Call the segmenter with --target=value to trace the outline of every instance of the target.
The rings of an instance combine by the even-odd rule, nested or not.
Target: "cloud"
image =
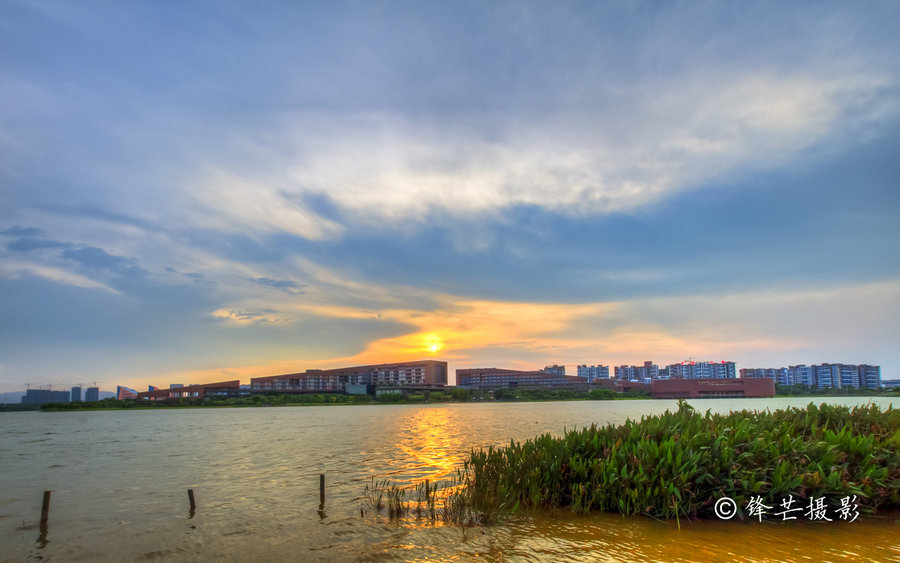
[[[193,348],[199,359],[144,350],[146,365],[236,366],[297,361],[342,362],[432,353],[438,338],[452,361],[589,361],[597,355],[631,362],[652,348],[673,356],[733,353],[742,344],[776,354],[816,346],[801,333],[780,328],[773,296],[758,299],[759,316],[730,302],[769,289],[802,301],[804,292],[897,279],[897,163],[900,68],[894,2],[871,2],[864,11],[850,5],[607,3],[550,5],[524,2],[459,5],[382,3],[205,10],[198,6],[109,5],[100,16],[77,5],[7,5],[9,57],[0,60],[0,277],[19,293],[3,295],[0,304],[34,327],[28,355],[42,356],[43,334],[56,330],[78,340],[89,363],[121,344],[150,341]],[[716,318],[711,303],[757,324],[704,332]],[[854,328],[867,325],[827,298],[821,310],[840,309]],[[102,327],[87,335],[78,325],[103,313]],[[887,335],[897,334],[877,313],[873,313]]]
[[[187,207],[192,225],[198,228],[213,229],[221,232],[244,231],[259,233],[286,232],[311,240],[339,236],[343,229],[340,224],[320,216],[305,206],[294,201],[287,186],[289,179],[272,174],[267,178],[258,174],[249,177],[243,176],[219,166],[202,172],[196,177],[183,181],[178,197]]]
[[[489,365],[534,369],[548,363],[617,365],[638,363],[651,359],[664,365],[687,359],[722,360],[774,367],[797,363],[817,363],[825,361],[883,363],[891,361],[890,346],[894,317],[900,310],[900,281],[840,286],[818,290],[776,290],[582,304],[475,301],[447,295],[441,297],[439,306],[431,310],[381,309],[378,315],[411,327],[405,334],[374,340],[363,350],[351,356],[308,362],[310,366],[361,364],[433,357],[450,361],[456,368]],[[373,312],[334,306],[300,306],[296,308],[321,318],[361,319],[373,316]],[[861,312],[867,321],[849,326],[846,321]]]
[[[90,289],[99,289],[114,294],[120,293],[119,291],[101,282],[82,275],[61,268],[5,259],[0,262],[0,278],[12,280],[26,279],[31,276],[43,278],[57,283]]]
[[[686,191],[731,184],[753,171],[777,168],[798,158],[817,158],[871,134],[897,114],[898,69],[865,30],[884,26],[892,10],[882,5],[863,15],[833,4],[812,22],[808,7],[779,8],[780,27],[752,25],[767,8],[745,8],[745,20],[717,6],[691,7],[646,7],[486,7],[476,23],[437,5],[409,11],[383,5],[340,13],[322,9],[302,15],[289,8],[254,15],[247,33],[254,55],[226,42],[215,55],[191,47],[235,16],[229,12],[211,15],[212,25],[174,36],[170,49],[192,55],[161,60],[163,53],[147,48],[157,35],[125,8],[110,15],[133,34],[95,36],[96,24],[70,14],[57,23],[78,30],[109,52],[131,52],[143,65],[122,56],[81,68],[103,85],[98,89],[75,73],[64,92],[57,88],[60,69],[35,76],[26,60],[9,62],[10,82],[45,92],[33,97],[13,88],[14,105],[4,112],[15,134],[43,128],[55,133],[16,153],[18,168],[39,165],[34,155],[59,154],[50,182],[24,182],[22,174],[8,174],[19,185],[39,183],[42,189],[17,195],[17,206],[51,206],[130,213],[153,229],[169,224],[218,233],[241,234],[253,240],[283,232],[311,241],[335,240],[372,227],[406,233],[474,214],[487,219],[519,206],[536,206],[571,217],[637,212]],[[478,250],[490,245],[490,231],[457,238],[462,248]],[[300,72],[288,73],[274,61],[287,51]],[[468,29],[471,41],[450,41],[453,29]],[[307,54],[307,44],[318,45],[331,62]],[[103,72],[110,64],[127,70],[124,79]],[[101,162],[90,156],[107,150],[119,157]],[[342,29],[354,42],[339,41],[328,29]],[[82,119],[96,125],[87,140]],[[27,45],[35,33],[17,38]]]
[[[60,248],[71,248],[71,244],[58,241],[44,239],[26,238],[23,237],[7,243],[6,248],[12,251],[25,253],[37,250]]]
[[[0,233],[1,236],[18,237],[24,237],[33,238],[42,237],[46,234],[42,229],[35,227],[29,227],[13,226]]]
[[[290,280],[279,280],[263,277],[257,278],[254,281],[260,285],[274,288],[289,294],[300,294],[304,293],[301,288],[304,286]]]
[[[121,274],[132,275],[136,275],[144,273],[134,259],[109,254],[103,249],[85,245],[78,246],[80,247],[66,249],[62,254],[62,258],[74,261],[89,269],[105,270]]]
[[[240,325],[244,325],[256,323],[264,323],[279,324],[285,322],[285,319],[276,315],[274,310],[269,309],[251,310],[229,310],[221,309],[213,312],[212,315],[216,320],[223,321],[233,324]]]
[[[36,227],[26,227],[14,226],[0,233],[0,235],[15,238],[6,244],[6,249],[15,252],[26,253],[38,250],[58,248],[70,248],[73,244],[43,238],[46,234],[44,230]]]

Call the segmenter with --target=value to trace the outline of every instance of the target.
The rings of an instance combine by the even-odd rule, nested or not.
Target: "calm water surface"
[[[570,513],[524,515],[498,526],[467,529],[407,521],[398,525],[374,514],[360,515],[363,490],[373,477],[408,484],[453,476],[470,448],[497,445],[597,423],[616,423],[676,407],[673,400],[532,403],[254,408],[64,413],[0,413],[0,561],[204,561],[357,560],[361,561],[450,560],[582,560],[586,561],[809,560],[900,560],[900,514],[863,515],[854,523],[708,521],[677,524],[608,514],[574,515]],[[717,412],[807,405],[808,399],[692,400],[695,408]],[[43,490],[53,490],[48,534],[41,539],[38,524]],[[326,512],[319,514],[318,474],[327,474]],[[187,488],[195,489],[198,508],[193,518],[188,515]],[[827,399],[831,403],[860,404],[869,399]],[[886,408],[891,401],[879,398],[875,402]]]

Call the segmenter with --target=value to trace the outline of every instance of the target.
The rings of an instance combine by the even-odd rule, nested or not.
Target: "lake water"
[[[502,560],[666,561],[673,560],[900,560],[900,512],[860,516],[856,522],[701,521],[676,523],[607,514],[573,515],[567,511],[522,515],[497,526],[464,528],[409,521],[394,524],[387,517],[361,513],[363,490],[373,477],[408,484],[453,476],[470,449],[522,440],[547,432],[560,436],[565,428],[612,423],[676,408],[674,401],[641,400],[425,405],[385,405],[45,413],[0,413],[0,561],[44,560],[55,561],[313,561]],[[805,406],[811,399],[689,400],[697,409],[719,411]],[[39,523],[43,490],[53,490],[47,534],[41,538]],[[319,473],[327,474],[325,512],[319,513]],[[198,508],[191,518],[186,490],[194,489]],[[830,403],[863,404],[871,399],[829,398]],[[891,401],[877,398],[874,402],[886,408]]]

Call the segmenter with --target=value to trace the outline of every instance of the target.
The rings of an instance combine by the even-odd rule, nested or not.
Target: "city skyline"
[[[900,95],[900,6],[872,1],[863,9],[839,2],[735,5],[476,3],[304,3],[260,7],[231,3],[49,3],[12,1],[0,6],[4,29],[0,82],[0,392],[93,381],[136,388],[252,378],[306,369],[427,359],[447,360],[451,373],[464,366],[622,365],[654,358],[728,360],[750,368],[839,361],[880,365],[884,380],[898,377],[900,332]]]

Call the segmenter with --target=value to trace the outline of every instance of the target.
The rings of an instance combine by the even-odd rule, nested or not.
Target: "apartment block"
[[[766,378],[773,379],[777,384],[782,385],[800,384],[821,389],[830,388],[877,388],[881,387],[880,367],[866,364],[861,365],[824,363],[812,366],[802,365],[790,366],[786,368],[748,368],[740,370],[741,378],[747,379],[758,378]]]
[[[544,367],[541,371],[545,373],[556,375],[566,375],[565,366],[563,365],[554,364],[549,366]]]
[[[815,375],[812,366],[802,365],[797,365],[793,366],[789,366],[788,368],[791,384],[806,385],[812,388],[815,384]]]
[[[577,366],[577,376],[586,378],[586,379],[590,384],[596,380],[608,380],[610,376],[609,371],[609,366],[604,366],[599,364],[597,365],[581,365]]]
[[[735,363],[731,361],[711,362],[703,362],[688,361],[675,364],[668,365],[669,378],[694,379],[733,379],[737,378],[737,373]]]
[[[859,381],[861,387],[872,389],[880,388],[882,384],[880,366],[862,364],[858,366]]]
[[[773,379],[777,385],[789,385],[793,382],[791,373],[788,368],[746,368],[739,370],[741,380],[742,379],[765,378]]]

